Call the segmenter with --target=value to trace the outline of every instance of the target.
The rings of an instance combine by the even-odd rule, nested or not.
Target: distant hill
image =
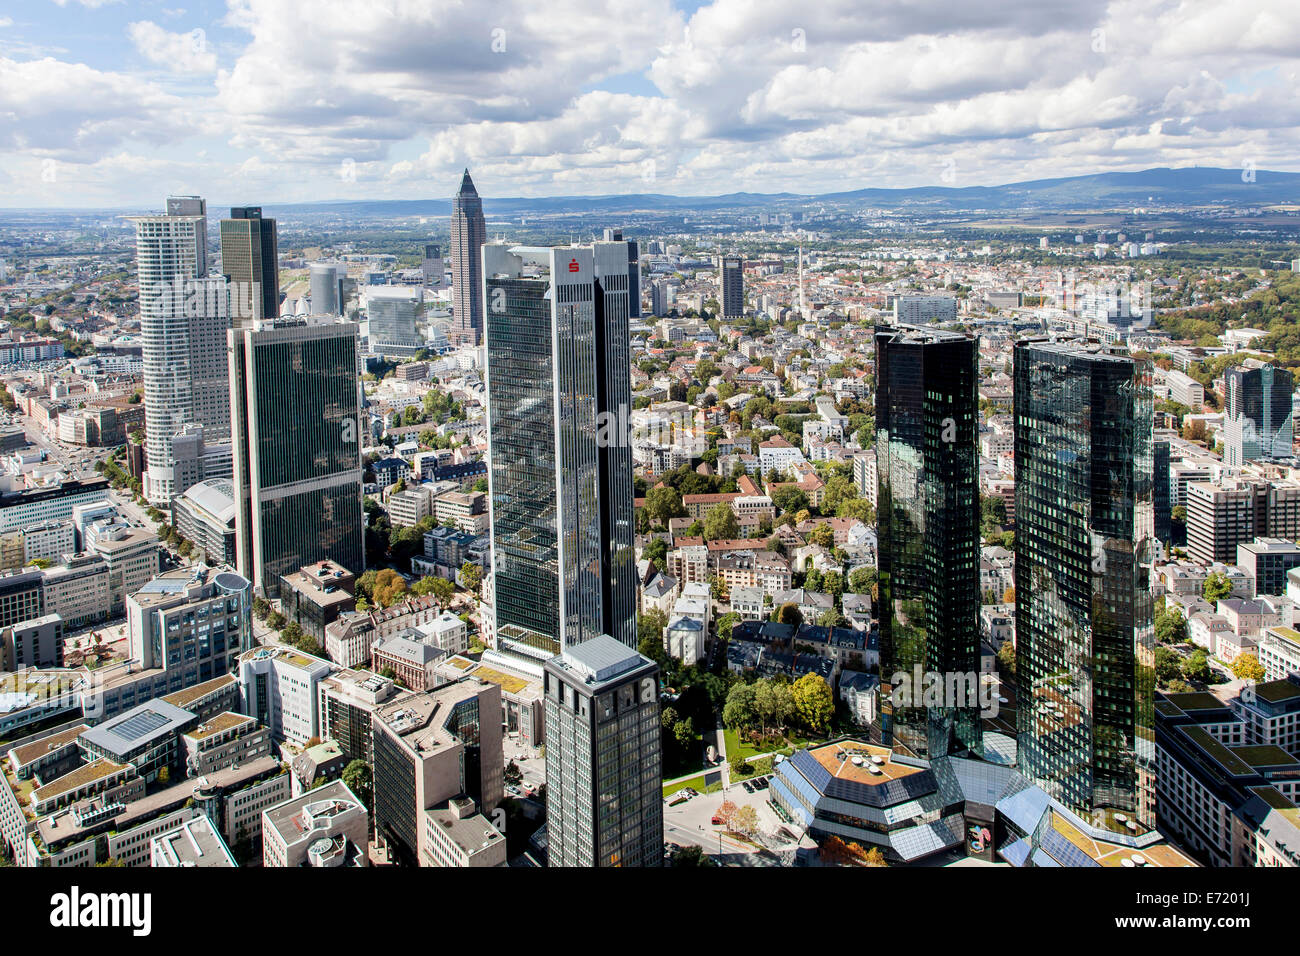
[[[528,213],[545,214],[652,211],[662,213],[693,210],[758,209],[823,202],[837,206],[930,207],[957,211],[977,209],[1050,209],[1140,206],[1149,203],[1204,206],[1219,204],[1238,206],[1300,201],[1300,173],[1256,169],[1253,182],[1243,182],[1241,169],[1188,167],[1147,169],[1133,172],[1112,172],[1010,183],[997,186],[886,188],[871,187],[819,195],[739,193],[705,197],[644,194],[531,198],[483,198],[486,216],[515,216]],[[265,214],[376,215],[399,217],[450,215],[451,201],[447,199],[338,201],[265,205]]]

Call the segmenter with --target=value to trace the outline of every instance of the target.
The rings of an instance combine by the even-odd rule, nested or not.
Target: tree
[[[823,523],[816,526],[808,536],[809,543],[828,549],[834,545],[834,531],[828,523]]]
[[[704,538],[709,541],[725,539],[733,539],[739,537],[740,533],[738,521],[730,504],[724,501],[717,504],[708,511],[704,520]]]
[[[717,620],[715,626],[717,639],[721,641],[726,642],[730,640],[734,626],[740,621],[739,615],[734,612],[729,612],[720,616]]]
[[[701,868],[718,867],[717,863],[703,851],[701,847],[697,845],[680,846],[673,850],[670,860],[670,866],[676,868]]]
[[[1215,571],[1208,576],[1203,587],[1203,596],[1206,601],[1213,604],[1230,596],[1232,592],[1232,584],[1223,572]]]
[[[878,578],[877,568],[865,567],[853,570],[849,575],[849,587],[851,593],[867,593]]]
[[[1016,653],[1012,642],[1008,640],[1002,643],[997,653],[997,659],[1001,668],[1013,675],[1016,673]]]
[[[681,496],[676,489],[666,486],[662,487],[656,486],[648,491],[645,501],[645,510],[653,524],[666,526],[670,519],[687,515]]]
[[[1187,622],[1178,612],[1162,608],[1155,616],[1155,634],[1158,644],[1179,644],[1185,642]]]
[[[728,729],[747,729],[755,724],[758,717],[754,684],[736,683],[729,691],[723,709],[723,722]]]
[[[689,748],[695,741],[695,731],[692,722],[690,718],[677,721],[672,727],[672,732],[674,739],[679,746],[684,749]]]
[[[1231,663],[1231,669],[1234,675],[1240,679],[1257,683],[1265,679],[1266,673],[1257,656],[1252,653],[1242,653]]]
[[[827,729],[834,712],[834,700],[830,687],[820,675],[811,673],[802,676],[796,681],[791,689],[796,713],[803,724],[815,733],[822,733]]]
[[[1154,651],[1154,662],[1157,682],[1163,686],[1167,686],[1182,675],[1181,659],[1177,653],[1164,646],[1157,646]]]
[[[802,613],[797,606],[792,603],[782,604],[773,617],[778,623],[787,624],[797,629],[802,625],[803,621]]]
[[[1182,665],[1182,674],[1187,680],[1205,683],[1212,679],[1213,673],[1209,665],[1207,652],[1199,647],[1185,659]]]
[[[297,621],[291,621],[285,626],[281,632],[281,638],[284,642],[296,647],[303,639],[304,633]]]
[[[378,571],[374,580],[373,591],[373,602],[380,607],[386,608],[399,601],[408,589],[405,579],[397,572],[389,567]]]
[[[729,821],[729,829],[748,837],[758,831],[758,819],[756,809],[751,805],[747,804],[738,808]]]
[[[354,759],[345,768],[341,776],[343,781],[366,807],[370,808],[372,799],[373,777],[371,766],[362,759]]]
[[[668,620],[664,612],[657,608],[653,608],[637,617],[638,649],[641,654],[654,660],[663,668],[667,664],[668,658],[664,647],[663,632]]]
[[[775,490],[772,495],[772,500],[779,513],[786,514],[794,514],[808,508],[809,504],[806,494],[795,486],[785,486]]]

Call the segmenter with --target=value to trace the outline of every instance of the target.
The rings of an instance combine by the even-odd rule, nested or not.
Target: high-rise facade
[[[744,313],[743,258],[723,255],[719,262],[719,269],[722,318],[741,318]]]
[[[1293,374],[1286,369],[1252,360],[1246,366],[1228,369],[1225,374],[1227,397],[1224,420],[1224,464],[1235,469],[1253,459],[1291,457],[1294,437],[1293,395],[1295,387]]]
[[[1108,808],[1135,814],[1142,823],[1153,825],[1152,793],[1154,648],[1150,581],[1154,516],[1152,485],[1152,375],[1150,363],[1109,351],[1097,343],[1025,340],[1014,349],[1016,524],[1015,552],[1017,721],[1019,769],[1068,806],[1092,816]]]
[[[663,851],[661,739],[657,664],[607,635],[599,635],[545,663],[544,684],[547,754],[548,866],[661,866]]]
[[[235,435],[233,442],[237,567],[264,596],[277,596],[282,576],[325,558],[356,574],[364,572],[360,398],[357,324],[344,322],[309,324],[303,320],[279,319],[229,331],[230,387]]]
[[[641,309],[641,292],[639,250],[639,243],[634,240],[625,240],[621,229],[604,229],[603,239],[607,242],[621,242],[626,241],[628,253],[628,284],[629,318],[640,318],[642,314]]]
[[[143,482],[145,495],[152,503],[165,504],[184,490],[175,473],[172,439],[187,425],[201,425],[207,442],[224,442],[230,435],[230,410],[224,341],[229,319],[226,279],[206,276],[206,218],[203,200],[192,197],[169,197],[168,209],[186,210],[173,214],[130,217],[135,227],[145,400],[146,468]]]
[[[603,633],[632,646],[636,643],[631,453],[626,422],[631,408],[626,243],[604,242],[585,247],[541,248],[487,244],[482,249],[487,356],[488,430],[496,627],[498,641],[528,646],[544,658]]]
[[[278,248],[276,220],[262,217],[261,207],[232,207],[229,218],[220,221],[220,237],[223,272],[230,284],[232,324],[238,326],[253,320],[277,317],[279,313]]]
[[[346,276],[346,268],[342,264],[330,262],[311,262],[309,266],[309,291],[311,302],[311,312],[315,315],[342,315],[344,306],[343,280]]]
[[[366,295],[369,350],[372,354],[408,357],[418,353],[423,344],[417,332],[417,319],[421,306],[421,293],[419,289],[401,286],[370,287]]]
[[[484,318],[482,293],[483,279],[481,251],[486,241],[486,227],[482,209],[482,202],[466,168],[458,192],[454,198],[450,224],[450,253],[453,290],[453,322],[448,337],[452,344],[478,346],[483,340]]]
[[[938,757],[953,753],[983,753],[977,690],[979,659],[980,560],[977,424],[978,341],[965,335],[907,327],[880,327],[875,336],[877,372],[876,424],[882,732],[885,744],[904,747],[918,757]],[[921,689],[929,674],[962,692],[938,706],[926,702]],[[899,674],[908,688],[903,696]]]

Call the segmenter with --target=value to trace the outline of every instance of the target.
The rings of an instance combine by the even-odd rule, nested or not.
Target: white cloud
[[[216,72],[217,58],[208,41],[206,31],[200,27],[184,33],[170,32],[150,21],[137,21],[128,25],[127,32],[137,52],[152,62],[162,66],[171,72],[197,74],[210,74]]]

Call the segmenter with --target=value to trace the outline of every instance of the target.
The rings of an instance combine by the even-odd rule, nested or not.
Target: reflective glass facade
[[[917,756],[932,757],[961,752],[982,752],[978,705],[973,700],[945,701],[943,707],[893,707],[890,689],[896,673],[970,674],[979,672],[979,515],[977,433],[977,339],[935,330],[894,326],[876,330],[877,391],[876,396],[882,733],[886,745],[902,745]]]
[[[1084,814],[1103,807],[1139,811],[1139,780],[1153,758],[1153,634],[1150,583],[1151,539],[1154,531],[1151,367],[1124,355],[1113,355],[1096,344],[1026,341],[1015,346],[1016,596],[1019,766],[1022,771],[1062,802]]]
[[[236,529],[239,570],[268,596],[278,595],[280,576],[327,557],[357,575],[365,571],[359,430],[359,382],[357,374],[357,325],[350,323],[315,325],[285,320],[231,331],[231,389],[234,394]]]
[[[634,555],[630,448],[617,427],[602,430],[603,412],[619,420],[619,408],[630,410],[627,269],[627,243],[598,243],[591,247],[556,249],[509,248],[495,244],[484,247],[491,501],[497,632],[513,625],[539,634],[553,653],[605,632],[631,646],[635,642]]]

